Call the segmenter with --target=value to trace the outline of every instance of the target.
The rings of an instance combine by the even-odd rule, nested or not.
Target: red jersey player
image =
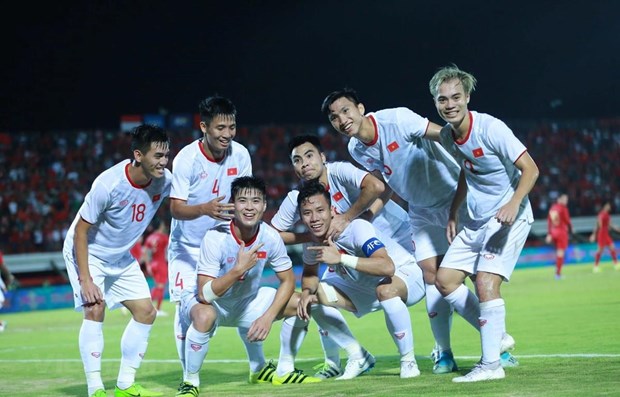
[[[604,204],[597,217],[597,224],[590,238],[591,242],[597,241],[598,247],[595,257],[595,262],[593,270],[595,273],[600,272],[599,264],[603,250],[607,247],[610,251],[611,256],[613,261],[615,270],[620,270],[620,265],[618,262],[614,244],[610,234],[610,228],[619,233],[620,233],[620,228],[615,227],[611,222],[610,211],[611,213],[611,204],[608,200]]]
[[[147,271],[154,279],[155,285],[151,291],[151,297],[155,304],[159,316],[167,314],[161,310],[161,306],[164,296],[165,287],[168,277],[168,268],[167,251],[169,239],[168,234],[168,229],[165,223],[157,219],[153,219],[153,225],[156,229],[146,239],[143,246],[143,257],[146,264]]]
[[[557,199],[555,204],[552,205],[549,211],[548,218],[548,233],[546,237],[546,242],[549,244],[553,242],[556,249],[556,268],[555,279],[561,279],[561,272],[564,262],[565,252],[568,246],[569,240],[569,233],[572,233],[572,225],[568,208],[568,198],[567,194],[561,194]]]

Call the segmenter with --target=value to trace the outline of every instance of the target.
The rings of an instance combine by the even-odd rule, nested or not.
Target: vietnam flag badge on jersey
[[[399,146],[397,142],[396,141],[392,141],[387,147],[389,151],[389,152],[393,152],[399,148]]]
[[[152,201],[152,202],[156,202],[160,200],[161,196],[161,194],[157,194],[153,196]]]
[[[343,194],[340,192],[336,192],[333,196],[334,201],[339,201],[343,198]]]
[[[266,251],[258,251],[257,254],[257,258],[260,259],[264,259],[268,256],[267,255]]]
[[[232,176],[237,175],[237,168],[235,167],[231,167],[233,168],[228,168],[227,171],[227,176]]]
[[[474,157],[477,158],[484,156],[483,149],[479,147],[479,148],[474,149],[472,152]]]

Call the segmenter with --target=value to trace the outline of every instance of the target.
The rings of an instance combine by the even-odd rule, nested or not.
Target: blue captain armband
[[[365,242],[362,246],[362,249],[366,257],[370,257],[373,253],[382,248],[385,248],[385,246],[378,238],[374,237]]]

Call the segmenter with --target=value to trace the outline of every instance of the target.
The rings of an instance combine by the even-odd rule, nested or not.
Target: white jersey
[[[334,242],[341,253],[363,258],[369,257],[377,250],[381,248],[385,248],[393,262],[396,269],[408,265],[416,263],[414,256],[394,240],[386,236],[366,221],[361,219],[354,219]],[[378,284],[384,277],[371,275],[340,265],[329,265],[329,271],[334,272],[344,279],[352,282],[356,284],[366,286],[374,290]],[[318,265],[319,261],[316,258],[316,253],[307,247],[320,245],[317,243],[304,243],[303,258],[304,265]]]
[[[220,196],[225,196],[223,203],[230,202],[230,190],[232,181],[236,178],[242,176],[248,176],[252,174],[251,160],[248,150],[242,145],[233,141],[226,155],[219,161],[209,158],[204,150],[200,139],[184,147],[173,160],[173,177],[172,188],[170,198],[185,200],[189,206],[205,203]],[[172,219],[171,226],[169,248],[169,258],[173,258],[178,251],[185,251],[185,247],[195,248],[199,247],[206,231],[222,222],[209,216],[202,216],[192,220],[184,220]]]
[[[469,115],[470,119],[470,130],[465,138],[461,140],[455,140],[451,126],[447,125],[442,128],[441,135],[442,143],[461,165],[464,170],[468,188],[467,195],[467,204],[469,215],[473,220],[485,222],[497,214],[498,210],[511,199],[518,185],[521,173],[514,164],[527,150],[520,140],[516,138],[510,128],[500,120],[490,115],[471,111]],[[533,215],[529,200],[526,195],[521,203],[518,218],[523,214],[529,222],[533,222]]]
[[[337,214],[344,214],[360,197],[362,181],[369,174],[347,162],[332,162],[325,164],[327,173],[328,184],[327,189],[330,193],[332,206]],[[371,222],[377,229],[382,230],[389,236],[397,241],[406,248],[411,249],[411,230],[407,220],[407,212],[390,199]],[[281,231],[288,231],[300,220],[297,201],[299,191],[296,189],[289,192],[281,204],[271,223],[275,228]]]
[[[129,179],[128,170],[131,165],[131,160],[124,160],[100,174],[95,180],[67,233],[64,243],[64,252],[73,253],[75,228],[80,217],[92,225],[88,232],[88,252],[90,257],[94,257],[107,267],[125,268],[133,263],[134,259],[129,252],[131,248],[143,234],[165,198],[169,196],[172,182],[172,175],[168,169],[164,169],[164,177],[151,180],[147,185],[143,186],[136,185]]]
[[[246,244],[245,250],[249,250],[257,244],[265,244],[257,253],[258,259],[254,267],[245,273],[240,281],[236,282],[224,295],[217,300],[218,305],[229,309],[235,307],[237,302],[253,298],[259,290],[264,267],[269,266],[276,272],[285,271],[292,268],[292,263],[287,253],[286,248],[278,232],[267,224],[262,222],[254,239]],[[227,224],[222,224],[206,232],[200,248],[200,255],[197,265],[197,275],[204,275],[216,278],[228,273],[236,264],[238,254],[241,241],[235,236],[231,221]]]
[[[420,116],[406,107],[387,109],[367,114],[373,124],[375,131],[374,139],[370,143],[366,144],[357,139],[350,139],[348,145],[349,152],[354,159],[369,171],[377,170],[381,172],[386,182],[395,193],[408,202],[410,213],[415,213],[416,208],[437,209],[448,211],[457,185],[460,170],[457,163],[438,143],[423,138],[429,123],[427,119]]]

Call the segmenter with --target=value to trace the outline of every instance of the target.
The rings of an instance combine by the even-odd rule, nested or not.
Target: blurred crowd
[[[0,133],[0,249],[7,253],[47,252],[61,250],[64,237],[94,178],[104,170],[123,159],[131,157],[127,132],[94,130],[90,131],[27,133]],[[544,219],[550,206],[561,192],[570,196],[569,208],[572,216],[595,216],[605,198],[612,200],[616,209],[620,207],[620,119],[566,122],[511,122],[507,123],[525,144],[540,168],[540,177],[530,196],[536,219]],[[268,186],[268,210],[264,218],[269,222],[287,192],[297,184],[288,155],[287,144],[290,137],[300,134],[315,134],[321,137],[328,161],[351,160],[346,148],[346,139],[336,133],[327,125],[266,125],[239,128],[236,139],[248,148],[252,156],[254,174],[265,179]],[[198,130],[172,131],[171,159],[185,145],[201,136]],[[167,206],[161,206],[159,217],[169,222],[170,216]]]

